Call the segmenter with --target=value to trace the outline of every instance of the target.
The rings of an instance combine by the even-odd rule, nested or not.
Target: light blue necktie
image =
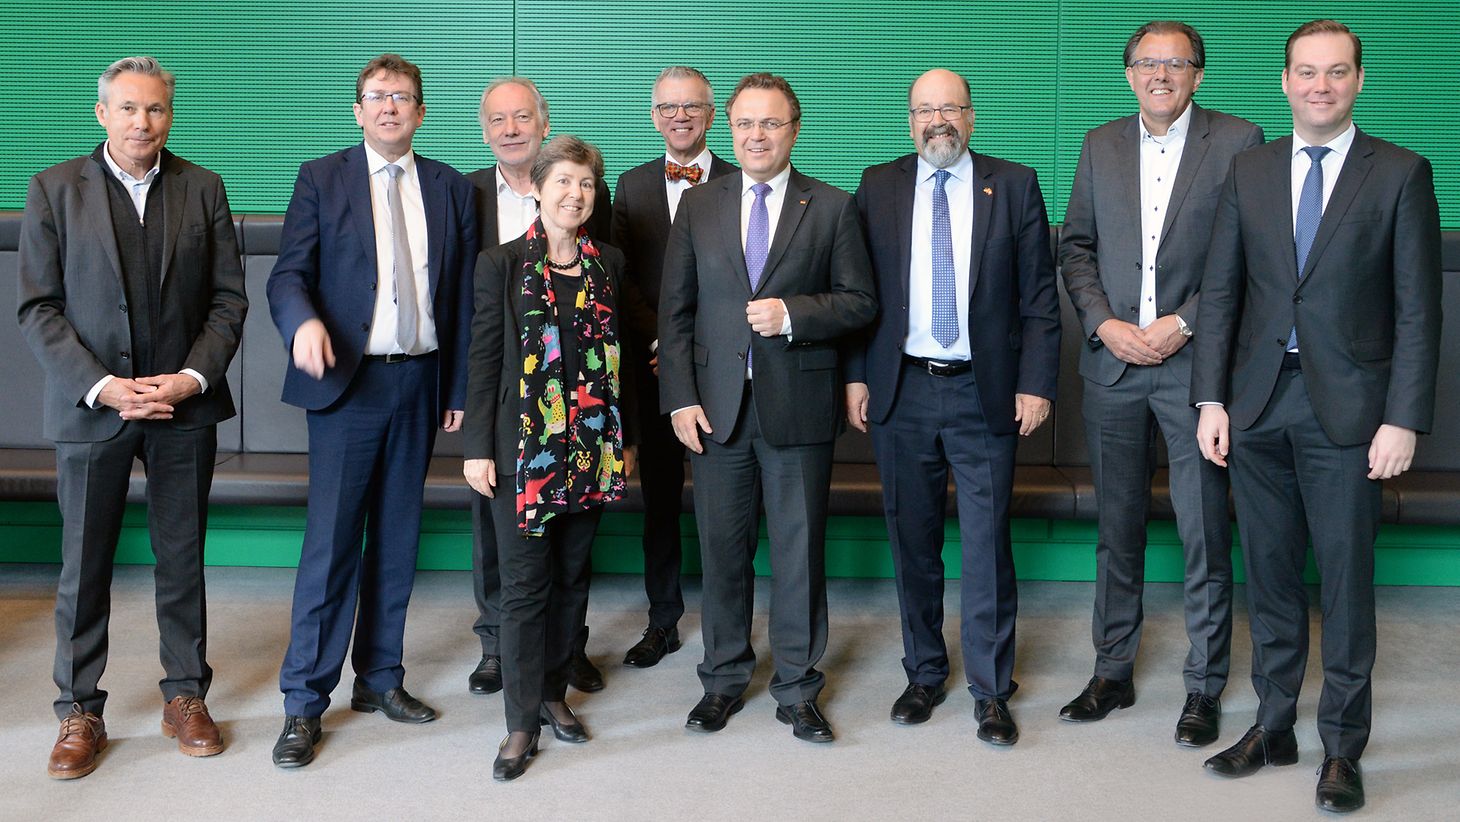
[[[932,338],[946,349],[958,339],[959,331],[956,304],[956,277],[953,256],[949,205],[944,185],[951,175],[946,169],[938,169],[935,174],[935,183],[932,195],[931,267],[932,279]]]
[[[766,198],[771,191],[771,186],[766,183],[758,183],[750,187],[755,196],[750,213],[745,244],[745,260],[752,294],[758,288],[768,255],[769,247],[769,219]],[[747,351],[746,361],[748,368],[751,364],[751,353]]]
[[[1321,220],[1323,208],[1323,179],[1322,160],[1331,149],[1325,146],[1309,146],[1302,149],[1309,157],[1311,164],[1303,184],[1297,210],[1294,235],[1298,280],[1302,280],[1307,260]],[[1296,326],[1290,332],[1287,350],[1295,350],[1298,346]]]

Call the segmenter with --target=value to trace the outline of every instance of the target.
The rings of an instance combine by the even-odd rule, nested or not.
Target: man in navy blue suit
[[[473,187],[458,171],[412,153],[411,141],[425,114],[419,68],[393,53],[368,62],[357,79],[355,117],[364,134],[364,143],[302,165],[285,218],[279,256],[267,286],[272,316],[291,354],[282,400],[307,410],[310,478],[307,523],[295,587],[291,640],[279,677],[287,718],[272,755],[277,767],[308,765],[320,736],[320,717],[339,678],[354,630],[352,708],[409,723],[430,722],[436,713],[403,689],[402,638],[417,554],[423,486],[438,423],[447,432],[460,428],[466,381],[465,361],[471,312],[470,284],[477,248]]]

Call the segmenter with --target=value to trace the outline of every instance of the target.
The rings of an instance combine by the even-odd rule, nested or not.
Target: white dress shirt
[[[1138,115],[1141,130],[1140,153],[1142,276],[1138,325],[1144,329],[1157,319],[1156,289],[1156,262],[1161,231],[1168,213],[1169,203],[1184,149],[1192,115],[1192,108],[1190,103],[1162,137],[1152,134]]]
[[[764,199],[768,214],[768,246],[773,245],[786,194],[791,168],[790,164],[766,183],[772,187]],[[758,183],[742,173],[741,226],[742,253],[744,250],[748,233],[750,216],[755,197],[752,187]],[[791,318],[782,301],[784,317],[779,334],[790,337],[791,333]]]
[[[687,180],[669,181],[666,177],[665,182],[669,216],[671,224],[676,214],[678,203],[683,192],[691,187],[691,183]],[[710,150],[706,147],[698,156],[688,164],[683,164],[689,166],[698,166],[701,170],[700,184],[709,179],[712,157]],[[666,162],[679,162],[666,153]]]
[[[1323,176],[1322,203],[1325,210],[1344,162],[1356,135],[1356,126],[1350,123],[1348,129],[1337,137],[1325,144],[1330,150],[1321,161]],[[1293,230],[1296,234],[1297,214],[1303,186],[1312,163],[1303,149],[1312,145],[1295,132],[1293,136],[1291,172],[1291,213]]]
[[[918,157],[911,233],[908,307],[908,332],[903,351],[908,355],[943,362],[966,361],[972,358],[968,330],[968,307],[970,303],[970,271],[974,216],[973,162],[970,154],[964,150],[955,164],[945,170],[951,173],[943,188],[948,200],[953,257],[955,271],[958,338],[946,348],[932,337],[932,198],[938,169],[922,158]]]
[[[373,316],[365,350],[366,355],[403,353],[396,339],[398,311],[395,299],[394,255],[387,193],[391,178],[385,170],[388,161],[364,143],[369,173],[377,262],[377,284]],[[402,209],[404,213],[415,283],[418,324],[415,352],[429,352],[438,348],[430,295],[427,225],[418,172],[413,153],[409,152],[393,163],[403,169],[398,182]]]
[[[498,242],[503,243],[510,242],[525,234],[539,214],[539,204],[531,191],[524,195],[517,194],[507,182],[499,165],[495,170],[496,182]]]

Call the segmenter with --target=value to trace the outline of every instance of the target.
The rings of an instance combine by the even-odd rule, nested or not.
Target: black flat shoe
[[[642,668],[652,667],[660,662],[665,655],[677,651],[681,646],[680,638],[676,627],[665,629],[650,625],[643,633],[642,638],[626,652],[623,663],[628,666]]]
[[[481,695],[495,693],[501,690],[503,685],[500,655],[483,655],[478,665],[469,676],[469,692]]]
[[[892,706],[890,717],[893,722],[905,725],[911,725],[926,722],[931,717],[932,709],[946,700],[946,690],[941,686],[930,686],[913,683],[909,684]]]
[[[1060,719],[1072,722],[1093,722],[1104,718],[1115,709],[1129,708],[1135,702],[1135,693],[1132,680],[1112,680],[1093,675],[1082,692],[1077,697],[1062,708],[1060,712]]]
[[[776,718],[781,722],[792,726],[793,734],[796,738],[813,743],[828,743],[834,741],[833,730],[828,720],[821,714],[815,701],[809,700],[790,706],[777,706]]]
[[[499,752],[493,763],[493,779],[499,781],[509,781],[515,779],[524,773],[530,760],[538,753],[539,736],[537,732],[533,732],[529,745],[523,754],[515,757],[506,757],[501,754],[501,750],[505,747],[510,736],[506,737],[499,745]]]
[[[978,725],[977,734],[978,738],[993,745],[1010,746],[1018,742],[1019,732],[1005,699],[976,699],[975,703]]]
[[[589,693],[600,691],[604,688],[604,680],[601,673],[588,658],[585,651],[576,648],[570,657],[568,665],[568,684],[581,692]]]
[[[1217,698],[1206,696],[1198,692],[1190,692],[1187,697],[1176,727],[1175,740],[1177,744],[1188,747],[1201,747],[1215,742],[1219,737],[1220,703]]]
[[[421,724],[430,722],[438,718],[435,710],[426,705],[411,695],[402,687],[395,687],[383,693],[370,691],[358,677],[353,684],[350,708],[355,711],[365,713],[380,711],[390,720],[410,724]]]
[[[560,722],[549,708],[544,703],[540,708],[539,720],[541,726],[550,726],[555,737],[562,741],[570,743],[582,743],[588,741],[589,736],[585,728],[575,715],[570,722]],[[573,712],[569,706],[568,711],[571,716]]]
[[[275,766],[281,768],[298,768],[309,764],[315,756],[315,747],[320,741],[322,734],[320,719],[316,717],[286,716],[284,727],[272,750],[272,761]]]
[[[1253,725],[1236,744],[1207,760],[1203,765],[1206,769],[1221,776],[1235,778],[1251,775],[1267,764],[1277,766],[1295,764],[1299,759],[1295,734],[1292,729],[1279,732],[1270,731],[1261,725]]]
[[[730,716],[740,711],[745,704],[740,698],[716,693],[706,693],[688,715],[685,725],[686,730],[704,733],[716,732],[724,728]]]
[[[1319,809],[1336,813],[1345,813],[1354,811],[1364,806],[1365,798],[1361,773],[1358,760],[1350,758],[1327,756],[1318,770],[1319,779],[1316,791],[1315,804]]]

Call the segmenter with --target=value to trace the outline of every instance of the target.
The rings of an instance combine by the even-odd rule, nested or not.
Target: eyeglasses
[[[798,122],[800,118],[793,118],[789,120],[764,119],[760,120],[740,119],[731,122],[731,127],[738,131],[749,131],[758,126],[766,132],[774,132]]]
[[[666,103],[654,104],[653,109],[662,117],[666,119],[675,117],[681,108],[689,118],[698,118],[712,111],[714,107],[712,103],[691,102],[687,103]]]
[[[1141,74],[1150,75],[1155,74],[1160,66],[1165,65],[1171,74],[1185,74],[1189,68],[1196,67],[1199,71],[1201,66],[1196,66],[1193,60],[1181,57],[1163,59],[1149,58],[1143,58],[1132,61],[1128,68],[1133,68]]]
[[[949,104],[937,108],[929,107],[921,107],[910,109],[909,113],[915,122],[925,123],[932,122],[934,112],[939,113],[944,121],[951,122],[961,117],[965,111],[971,111],[973,107],[960,105]]]
[[[388,99],[399,107],[414,104],[419,101],[416,95],[406,92],[390,92],[368,91],[359,95],[359,103],[382,104]]]

